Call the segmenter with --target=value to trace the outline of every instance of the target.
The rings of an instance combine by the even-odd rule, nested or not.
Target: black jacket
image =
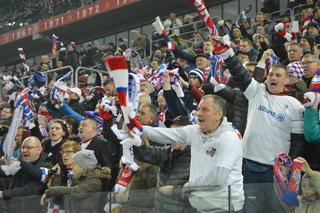
[[[155,211],[160,213],[165,212],[169,213],[188,212],[193,212],[193,208],[189,204],[188,200],[182,197],[182,188],[185,183],[188,182],[189,178],[191,151],[190,147],[188,145],[184,151],[176,150],[172,151],[170,146],[165,147],[147,146],[142,146],[140,147],[134,147],[134,152],[136,159],[149,163],[160,166],[160,171],[158,175],[157,184],[155,194]],[[160,187],[164,186],[166,185],[174,185],[173,191],[171,197],[167,197],[159,191]]]
[[[109,167],[111,170],[111,180],[108,180],[105,184],[104,189],[108,191],[111,191],[115,183],[117,176],[118,176],[119,168],[118,163],[119,165],[119,159],[118,155],[117,146],[113,143],[111,141],[107,140],[101,136],[95,136],[86,148],[88,150],[93,150],[96,157],[99,165],[103,167]]]
[[[15,197],[19,197],[35,195],[40,195],[44,192],[45,188],[45,184],[40,182],[40,181],[35,179],[22,169],[16,173],[13,177],[13,179],[8,190],[4,190],[3,193],[3,198],[7,200]],[[44,153],[42,153],[37,161],[33,162],[32,164],[38,167],[44,167],[49,168],[53,165],[51,163],[47,161],[47,155]]]

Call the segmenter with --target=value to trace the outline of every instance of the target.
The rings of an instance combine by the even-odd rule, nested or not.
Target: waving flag
[[[210,61],[210,65],[211,75],[215,80],[218,84],[224,84],[223,75],[222,71],[221,70],[221,64],[222,62],[219,56],[217,56],[213,55],[215,56],[210,56],[209,61]]]
[[[52,36],[52,54],[55,55],[57,54],[57,52],[58,46],[57,48],[59,41],[58,40],[59,36],[58,38],[54,33]]]
[[[174,50],[175,48],[175,46],[173,42],[171,41],[167,32],[164,28],[159,16],[157,16],[155,20],[157,20],[151,24],[153,25],[153,26],[159,35],[162,35],[164,39],[167,43],[167,46],[169,50]]]
[[[138,64],[139,69],[141,69],[145,67],[144,63],[139,53],[135,50],[131,49],[130,52],[131,50],[131,57],[135,60],[136,64]]]
[[[204,22],[205,22],[206,26],[209,30],[211,36],[216,36],[218,35],[218,31],[213,22],[212,18],[207,9],[203,1],[204,0],[188,0],[197,10],[197,11],[201,17]]]
[[[129,77],[128,92],[128,101],[132,103],[133,111],[136,112],[138,111],[139,103],[139,99],[140,85],[140,81],[139,77],[135,74],[131,73],[129,73]]]
[[[18,108],[17,106],[14,112],[12,121],[10,125],[10,127],[4,142],[3,145],[3,151],[5,155],[5,160],[7,161],[12,157],[13,149],[13,143],[16,137],[17,132],[22,120],[23,116],[23,108],[19,106]]]
[[[265,65],[266,63],[265,70],[266,74],[268,75],[270,69],[272,65],[279,64],[280,64],[279,58],[277,56],[273,51],[271,55],[271,56],[265,59]]]
[[[35,113],[34,115],[33,97],[30,95],[28,94],[31,94],[31,91],[29,91],[29,88],[25,88],[24,90],[19,93],[18,94],[15,103],[15,108],[22,107],[23,111],[23,117],[24,125],[30,129],[34,127],[35,126],[34,121]]]
[[[270,62],[270,66],[278,64],[281,64],[277,55],[273,52],[272,53],[270,57],[269,56]]]
[[[29,88],[25,88],[24,90],[19,93],[16,100],[15,105],[16,108],[20,106],[22,106],[23,110],[23,113],[24,117],[30,120],[32,120],[34,118],[33,107],[31,102],[33,98],[29,97]]]
[[[180,82],[179,72],[179,68],[178,68],[171,70],[167,70],[167,65],[165,64],[161,64],[158,71],[153,74],[148,80],[154,87],[157,91],[158,90],[162,87],[165,76],[167,71],[169,71],[170,79],[170,83],[175,92],[177,93],[178,97],[184,97],[184,95],[183,91],[179,82]]]
[[[55,100],[60,103],[63,103],[65,97],[67,93],[69,87],[68,87],[66,82],[71,80],[72,72],[73,71],[70,71],[59,79],[57,81],[54,85],[50,93],[50,97],[54,100]]]
[[[152,85],[153,85],[156,90],[159,90],[161,88],[163,80],[165,76],[165,72],[167,68],[167,65],[166,64],[162,64],[158,67],[160,68],[155,72],[153,74],[148,80],[151,84]]]
[[[105,64],[108,70],[110,75],[113,80],[116,87],[117,92],[120,104],[123,107],[125,107],[127,103],[126,99],[127,97],[128,77],[128,66],[124,56],[114,56],[112,57],[106,57],[105,60]]]

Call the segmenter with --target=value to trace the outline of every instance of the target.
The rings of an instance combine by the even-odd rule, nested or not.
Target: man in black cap
[[[173,144],[170,146],[163,147],[153,146],[148,146],[134,147],[134,152],[136,159],[160,166],[160,173],[158,174],[157,183],[155,194],[155,208],[156,212],[178,213],[181,212],[192,212],[192,209],[187,198],[182,197],[182,191],[183,185],[189,180],[190,162],[191,155],[190,146],[183,144]],[[172,120],[166,120],[165,124],[167,128],[180,128],[192,124],[186,116],[181,115]]]

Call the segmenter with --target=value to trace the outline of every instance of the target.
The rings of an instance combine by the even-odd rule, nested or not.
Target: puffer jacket
[[[231,116],[231,121],[233,125],[237,128],[242,135],[243,135],[246,127],[248,110],[248,101],[244,95],[243,96],[243,92],[237,89],[234,89],[228,86],[225,87],[225,88],[215,93],[217,95],[223,98],[228,101],[232,105]]]

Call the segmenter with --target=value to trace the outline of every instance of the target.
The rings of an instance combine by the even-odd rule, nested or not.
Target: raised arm
[[[143,136],[154,142],[162,144],[171,144],[178,143],[185,144],[189,144],[191,143],[187,140],[187,136],[191,133],[189,132],[188,134],[188,129],[193,126],[189,126],[182,128],[169,128],[171,129],[165,128],[155,128],[147,126],[143,126],[144,131],[143,132],[142,136]]]

